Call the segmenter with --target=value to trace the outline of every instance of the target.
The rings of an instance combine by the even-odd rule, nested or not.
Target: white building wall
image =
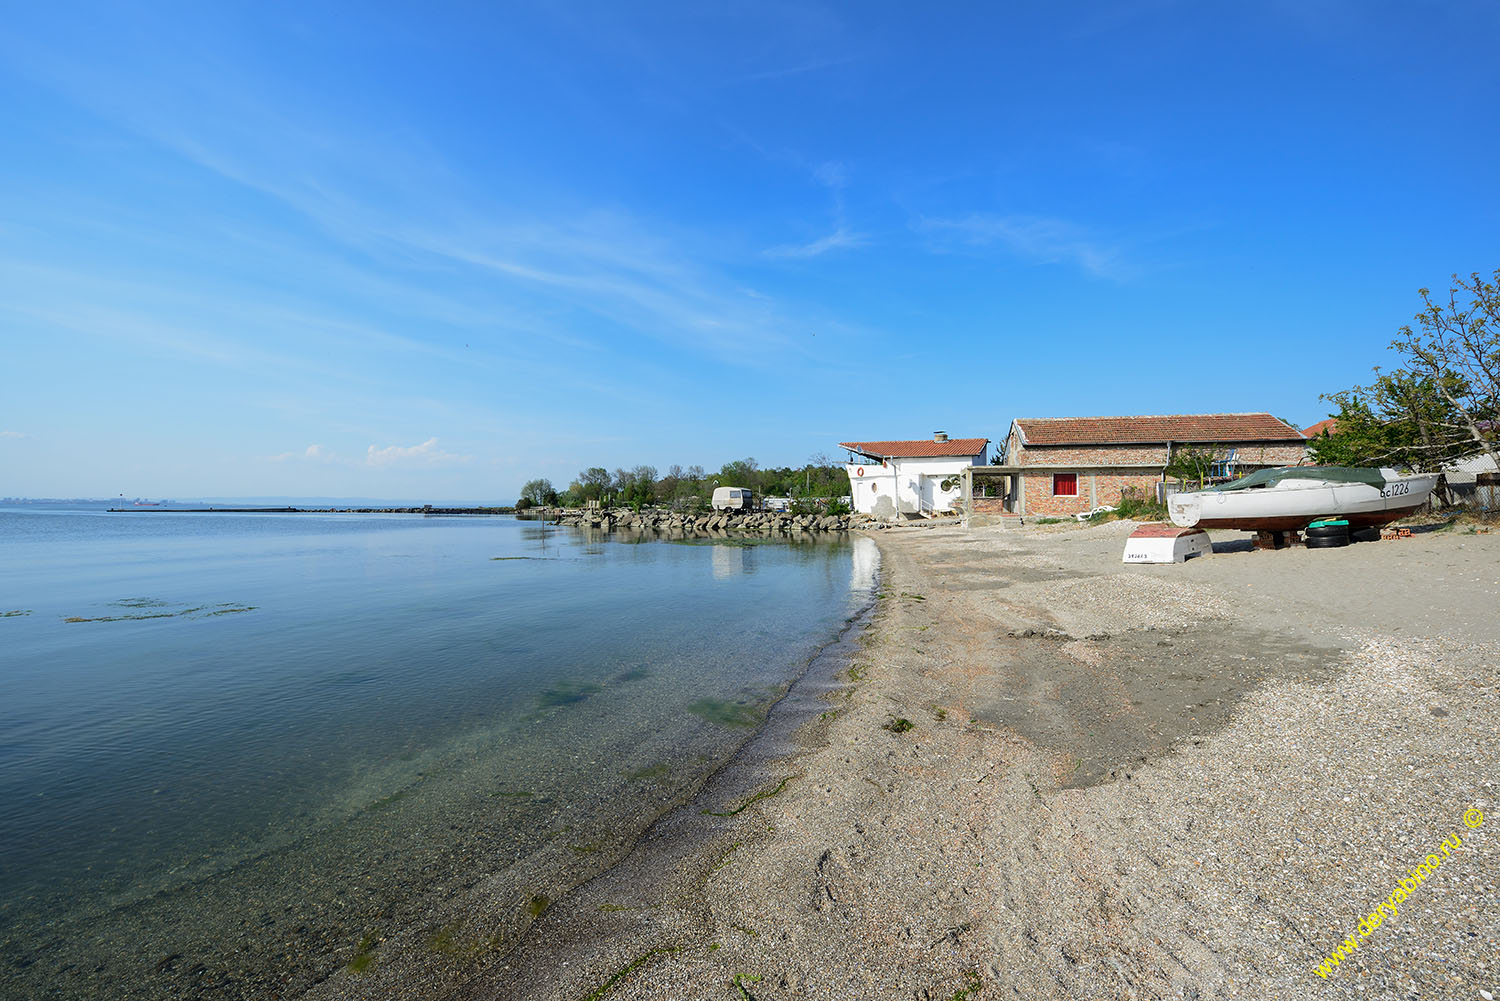
[[[846,467],[850,477],[854,509],[860,513],[883,517],[893,517],[904,514],[942,513],[952,511],[961,497],[961,484],[956,483],[945,491],[941,485],[942,481],[958,475],[965,468],[983,460],[980,456],[962,457],[889,459],[884,466],[850,463]]]
[[[883,498],[895,498],[895,470],[889,466],[849,463],[846,467],[850,480],[852,503],[854,511],[865,514],[873,514],[879,501]]]

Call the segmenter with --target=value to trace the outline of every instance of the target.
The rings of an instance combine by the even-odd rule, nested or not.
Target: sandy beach
[[[876,533],[883,557],[881,596],[847,652],[832,651],[773,713],[766,730],[690,803],[661,819],[624,861],[546,910],[521,945],[453,996],[469,998],[1131,998],[1474,997],[1500,992],[1500,836],[1499,775],[1500,536],[1445,532],[1324,551],[1252,552],[1237,534],[1216,535],[1216,555],[1176,566],[1121,566],[1127,522],[1104,526],[1025,529],[900,528]],[[1356,944],[1337,967],[1317,968],[1349,936]],[[325,985],[340,994],[359,985],[342,976]]]

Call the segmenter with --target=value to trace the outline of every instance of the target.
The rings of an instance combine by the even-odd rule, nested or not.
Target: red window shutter
[[[1078,496],[1077,473],[1054,473],[1053,490],[1054,496]]]

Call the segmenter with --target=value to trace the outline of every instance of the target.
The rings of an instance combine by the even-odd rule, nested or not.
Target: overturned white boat
[[[1351,529],[1384,525],[1411,513],[1426,502],[1438,478],[1437,474],[1402,475],[1391,469],[1320,466],[1303,466],[1261,470],[1243,478],[1206,490],[1174,494],[1167,502],[1172,523],[1182,527],[1239,529],[1253,531],[1299,531],[1317,519],[1346,519]]]

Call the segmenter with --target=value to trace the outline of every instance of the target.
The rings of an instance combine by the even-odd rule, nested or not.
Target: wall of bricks
[[[976,496],[971,499],[971,513],[982,514],[999,514],[1005,511],[1004,499],[1000,497],[988,497]]]
[[[1051,516],[1066,516],[1089,511],[1098,506],[1113,506],[1119,504],[1124,487],[1133,487],[1144,499],[1154,498],[1159,475],[1147,474],[1094,474],[1080,471],[1077,475],[1078,492],[1077,496],[1053,496],[1053,477],[1051,473],[1019,474],[1022,484],[1025,516],[1029,518]]]
[[[1008,463],[1016,465],[1068,465],[1091,466],[1147,463],[1165,465],[1168,460],[1166,445],[1116,445],[1081,447],[1029,447],[1008,454]],[[1243,465],[1290,465],[1300,463],[1305,456],[1305,446],[1295,443],[1228,443],[1213,445],[1193,445],[1223,455],[1231,448],[1237,450],[1237,461]]]
[[[1013,430],[1006,442],[1004,464],[1018,466],[1039,465],[1077,468],[1078,495],[1074,496],[1053,496],[1053,473],[1021,474],[1024,512],[1027,517],[1065,516],[1092,510],[1095,506],[1119,504],[1124,488],[1132,487],[1145,499],[1154,499],[1160,470],[1135,472],[1089,472],[1090,467],[1101,469],[1113,466],[1147,464],[1163,468],[1169,458],[1166,444],[1022,447],[1018,433]],[[1295,442],[1230,442],[1226,443],[1193,443],[1192,447],[1204,449],[1222,455],[1230,449],[1237,450],[1236,460],[1242,467],[1294,465],[1305,461],[1305,445]],[[974,513],[995,510],[995,499],[974,497]]]

